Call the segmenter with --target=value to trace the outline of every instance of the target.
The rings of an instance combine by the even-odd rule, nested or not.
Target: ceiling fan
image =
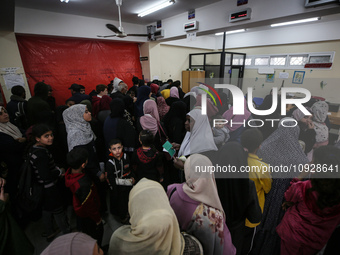
[[[123,38],[127,36],[146,36],[149,38],[151,38],[152,33],[146,34],[127,34],[125,33],[121,23],[121,12],[120,7],[122,4],[122,0],[115,0],[118,8],[119,20],[119,28],[111,24],[106,24],[106,27],[110,30],[116,34],[112,35],[109,35],[105,36],[97,35],[97,37],[105,38],[110,37],[116,37]]]

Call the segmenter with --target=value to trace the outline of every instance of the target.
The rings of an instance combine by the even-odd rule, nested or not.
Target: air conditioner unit
[[[198,21],[194,20],[196,21],[192,21],[184,24],[184,31],[187,31],[198,30]]]
[[[158,30],[157,29],[154,33],[154,38],[163,38],[164,36],[164,30],[162,29]]]

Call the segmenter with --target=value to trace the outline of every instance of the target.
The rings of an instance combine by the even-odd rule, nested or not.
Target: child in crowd
[[[98,241],[98,244],[101,245],[103,234],[103,223],[99,212],[100,202],[96,187],[90,177],[83,172],[88,161],[88,153],[86,149],[80,147],[76,147],[67,154],[67,162],[70,167],[65,174],[65,181],[66,187],[70,188],[70,189],[73,194],[73,207],[77,217],[77,221],[81,231],[89,235]]]
[[[225,128],[225,118],[224,118],[220,115],[215,115],[213,122],[212,133],[213,133],[214,141],[217,147],[219,148],[225,144],[228,140],[230,136],[229,134],[229,130],[226,126]]]
[[[314,156],[315,172],[312,176],[312,180],[302,181],[296,178],[291,182],[291,185],[285,193],[286,202],[283,203],[282,208],[287,210],[281,222],[277,227],[276,230],[281,239],[281,255],[292,254],[315,254],[323,248],[331,236],[336,226],[340,224],[340,177],[337,169],[340,163],[340,149],[333,146],[323,146],[314,151]]]
[[[271,186],[272,180],[269,171],[265,171],[263,170],[268,169],[268,165],[262,161],[256,154],[257,150],[259,149],[263,139],[262,133],[256,128],[252,128],[243,132],[241,136],[241,143],[244,148],[248,151],[248,165],[251,170],[249,173],[249,178],[254,182],[256,189],[260,208],[263,213],[265,201],[265,195],[271,190]],[[252,240],[254,235],[255,227],[261,223],[251,223],[247,218],[245,224],[246,228],[243,248],[244,254],[248,254],[251,249]]]
[[[118,139],[112,139],[109,143],[109,149],[110,153],[108,162],[106,164],[105,172],[108,184],[110,188],[110,212],[114,215],[118,215],[123,223],[127,223],[129,218],[128,213],[128,205],[129,193],[132,187],[135,182],[134,175],[130,168],[129,158],[128,158],[127,154],[123,152],[123,146],[122,142]]]
[[[48,149],[53,143],[54,138],[53,133],[50,127],[44,124],[38,124],[34,126],[33,125],[31,138],[34,144],[29,150],[29,158],[32,169],[35,174],[35,181],[43,185],[42,198],[42,216],[47,242],[53,241],[59,230],[55,230],[53,218],[64,235],[70,232],[70,228],[64,207],[64,202],[58,181],[64,174],[64,170],[57,167],[52,156],[52,155]]]
[[[153,146],[154,141],[154,137],[151,131],[147,130],[142,130],[139,136],[139,140],[142,146],[137,149],[134,153],[131,161],[132,165],[137,177],[137,182],[144,177],[158,182],[163,182],[163,174],[164,170],[163,167],[162,156],[160,152]]]

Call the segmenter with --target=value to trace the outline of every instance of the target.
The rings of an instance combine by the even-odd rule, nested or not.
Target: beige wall
[[[23,65],[21,59],[16,39],[15,34],[12,32],[0,32],[0,68],[13,67],[17,67],[21,68],[16,72],[22,74],[23,74],[25,83],[26,97],[26,99],[30,98],[30,92],[28,88],[26,77],[24,73]],[[11,93],[9,88],[9,91],[5,85],[5,83],[3,77],[3,75],[0,75],[0,79],[1,87],[5,97],[7,103],[10,99]],[[0,71],[0,74],[4,74],[4,72]]]
[[[313,96],[320,96],[326,98],[327,101],[335,103],[340,103],[340,40],[332,41],[314,43],[310,43],[286,45],[272,46],[248,48],[236,49],[229,49],[226,51],[241,52],[249,55],[268,54],[300,53],[309,52],[320,52],[335,51],[336,53],[334,59],[333,64],[331,69],[295,69],[297,70],[288,69],[284,70],[289,73],[289,78],[285,79],[284,86],[287,87],[300,87],[308,89]],[[280,87],[282,84],[282,79],[278,78],[280,72],[281,72],[285,69],[275,69],[275,83],[266,83],[264,74],[258,74],[258,69],[245,69],[243,87],[244,93],[248,87],[254,87],[253,95],[257,97],[263,97],[270,92],[272,87]],[[305,71],[305,75],[303,84],[293,84],[292,79],[295,71]],[[328,84],[322,89],[320,85],[321,81]]]
[[[176,46],[165,45],[155,42],[150,42],[149,45],[150,74],[149,78],[152,80],[155,76],[159,76],[159,80],[165,81],[168,79],[178,80],[182,80],[182,71],[189,68],[189,54],[198,53],[211,52],[211,50],[202,49]],[[146,72],[143,66],[143,73],[146,79]]]

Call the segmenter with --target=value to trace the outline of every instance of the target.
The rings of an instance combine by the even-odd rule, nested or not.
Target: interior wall
[[[247,55],[270,54],[300,53],[309,52],[320,52],[335,51],[334,61],[331,69],[298,69],[292,70],[279,68],[275,69],[275,78],[273,83],[266,82],[266,75],[262,74],[258,74],[258,69],[245,69],[243,84],[243,91],[246,92],[248,87],[253,87],[253,96],[259,97],[263,97],[269,93],[272,87],[281,87],[283,80],[284,80],[284,87],[300,87],[308,89],[311,92],[312,96],[318,96],[326,98],[327,101],[334,103],[340,103],[340,74],[339,70],[340,66],[340,40],[338,40],[325,42],[311,43],[258,47],[246,48],[228,49],[228,51],[247,53]],[[303,84],[293,84],[292,82],[294,71],[305,71],[305,74]],[[281,79],[279,77],[279,73],[284,71],[289,73],[289,79]],[[326,83],[323,89],[321,86],[321,82]]]
[[[184,47],[165,45],[155,42],[151,42],[149,47],[150,55],[150,74],[151,80],[158,76],[159,80],[166,81],[167,79],[178,80],[182,81],[182,71],[189,68],[189,54],[196,53],[200,53],[211,52],[213,50]]]
[[[26,77],[24,72],[23,65],[20,55],[15,35],[13,32],[0,32],[0,49],[1,53],[0,62],[0,68],[19,67],[17,71],[18,74],[23,74],[25,85],[26,95],[26,99],[30,98],[31,95],[28,86]],[[0,70],[0,82],[2,91],[6,102],[10,101],[11,91],[6,86],[3,77],[4,72]]]

